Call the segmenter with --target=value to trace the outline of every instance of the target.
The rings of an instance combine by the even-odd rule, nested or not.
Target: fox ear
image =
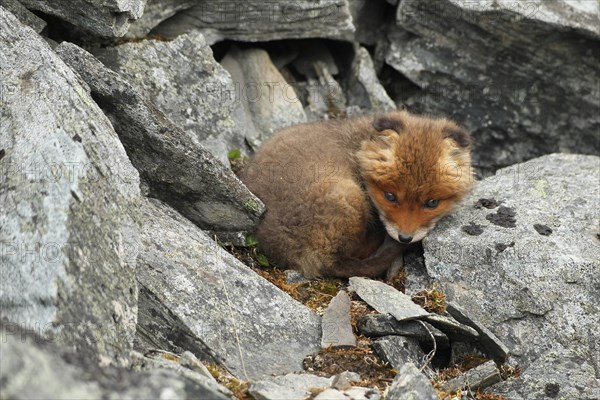
[[[443,130],[444,138],[448,138],[453,140],[460,148],[465,148],[471,145],[471,134],[462,128],[458,127],[456,128],[447,128]]]
[[[379,132],[386,130],[392,130],[400,134],[404,128],[404,124],[401,120],[392,118],[388,116],[382,115],[384,116],[376,116],[374,119],[372,124],[373,128]]]

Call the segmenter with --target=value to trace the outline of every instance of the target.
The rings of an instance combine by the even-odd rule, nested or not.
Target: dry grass
[[[439,290],[436,283],[432,288],[423,290],[416,293],[412,296],[412,300],[426,310],[433,313],[442,314],[446,313],[446,298],[444,293]]]

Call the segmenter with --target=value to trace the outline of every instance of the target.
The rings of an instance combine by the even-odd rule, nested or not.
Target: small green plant
[[[240,160],[242,157],[240,149],[234,149],[228,152],[228,159],[231,161],[236,160]]]

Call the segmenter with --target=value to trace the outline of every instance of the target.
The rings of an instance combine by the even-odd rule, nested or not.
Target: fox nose
[[[408,236],[401,234],[398,235],[398,240],[403,243],[409,243],[411,242],[413,238],[412,236]]]

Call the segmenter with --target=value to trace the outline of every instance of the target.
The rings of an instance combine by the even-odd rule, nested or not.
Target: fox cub
[[[442,216],[448,213],[471,188],[472,176],[470,153],[470,135],[452,121],[415,116],[404,110],[380,115],[298,125],[284,129],[265,142],[241,172],[240,179],[265,203],[267,210],[256,231],[261,248],[269,259],[283,267],[296,269],[308,277],[323,276],[345,277],[356,276],[381,276],[401,252],[402,245],[421,240]]]

